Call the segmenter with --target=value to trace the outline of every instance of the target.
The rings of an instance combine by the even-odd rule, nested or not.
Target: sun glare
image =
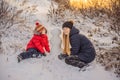
[[[108,8],[110,8],[111,2],[110,0],[70,0],[70,4],[72,7],[79,8],[83,8],[96,7],[97,4],[97,7],[105,8],[103,7]]]

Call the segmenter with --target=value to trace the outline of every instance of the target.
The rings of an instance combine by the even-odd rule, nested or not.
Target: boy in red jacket
[[[39,58],[37,57],[41,58],[42,56],[46,56],[45,51],[45,50],[49,53],[50,53],[49,42],[48,41],[47,32],[46,28],[37,22],[36,23],[36,27],[34,31],[34,34],[32,38],[28,43],[27,45],[26,52],[24,52],[18,55],[17,60],[18,58],[18,62],[19,62],[24,59],[31,58]]]

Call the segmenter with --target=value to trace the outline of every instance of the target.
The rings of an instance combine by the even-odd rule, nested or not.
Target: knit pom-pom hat
[[[67,22],[63,23],[62,28],[66,27],[72,29],[73,25],[74,22],[72,21],[65,21]]]
[[[45,28],[46,32],[47,34],[47,31],[45,27],[38,22],[35,23],[36,26],[34,32],[35,33],[40,33],[40,35]]]

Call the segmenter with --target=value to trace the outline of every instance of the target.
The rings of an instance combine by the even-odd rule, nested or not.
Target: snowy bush
[[[1,43],[2,45],[1,38],[4,34],[5,36],[5,32],[7,32],[7,30],[11,27],[16,24],[18,24],[22,22],[22,20],[18,19],[18,17],[22,12],[22,10],[17,10],[17,8],[10,5],[4,0],[0,0],[0,52],[2,52],[2,50]]]
[[[111,25],[111,29],[114,31],[120,36],[120,0],[116,0],[113,2],[112,11],[110,15],[112,18],[113,16],[112,23],[114,25]]]
[[[120,55],[119,57],[120,53],[120,47],[116,48],[114,48],[110,50],[102,50],[98,52],[99,54],[97,56],[97,62],[101,63],[104,67],[105,65],[105,69],[109,71],[114,71],[114,73],[116,73],[119,78],[120,76]]]
[[[77,13],[79,13],[83,15],[84,16],[86,16],[92,19],[96,17],[100,17],[98,16],[103,17],[100,15],[102,15],[106,14],[110,19],[111,21],[110,22],[111,24],[110,29],[115,32],[119,35],[120,35],[120,22],[119,24],[120,20],[120,14],[119,16],[120,12],[120,0],[111,0],[106,3],[106,5],[102,0],[98,1],[100,0],[91,0],[91,2],[88,1],[87,4],[90,4],[90,6],[86,8],[84,7],[84,3],[82,4],[80,8],[75,8],[77,7],[70,6],[70,1],[72,0],[52,0],[58,3],[58,7],[56,10],[53,5],[52,7],[51,5],[52,9],[48,12],[53,12],[54,10],[54,14],[51,15],[56,15],[54,18],[56,19],[53,21],[60,21],[57,19],[61,19],[65,17],[64,11],[66,10],[70,10],[71,11],[70,13],[74,12],[75,13],[74,15]],[[73,4],[76,5],[78,4]]]
[[[6,0],[1,0],[0,3],[0,33],[2,33],[9,28],[14,24],[15,24],[15,18],[18,16],[19,12],[17,12],[15,7],[10,6],[7,2],[4,1]]]

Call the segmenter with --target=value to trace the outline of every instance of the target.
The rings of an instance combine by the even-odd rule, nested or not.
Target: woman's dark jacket
[[[86,63],[89,63],[94,60],[95,56],[96,53],[93,45],[89,39],[83,35],[81,34],[79,34],[79,30],[74,27],[73,26],[70,32],[70,43],[72,48],[71,49],[71,55],[79,55],[77,56],[81,59],[80,60]]]

